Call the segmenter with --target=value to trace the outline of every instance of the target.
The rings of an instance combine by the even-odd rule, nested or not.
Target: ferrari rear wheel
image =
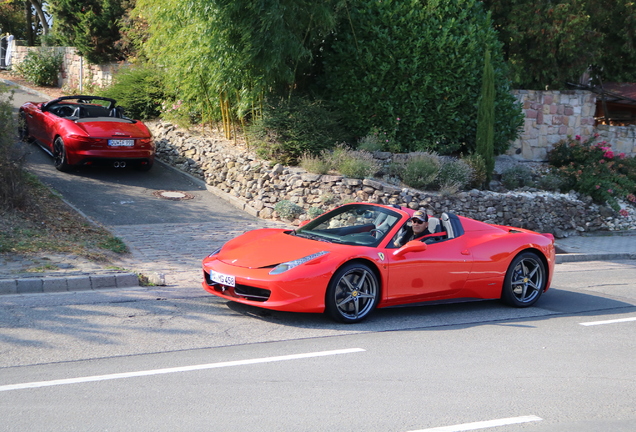
[[[57,137],[54,142],[53,154],[54,160],[54,165],[57,170],[62,171],[67,171],[70,169],[70,165],[67,163],[67,159],[65,146],[63,141],[61,137]]]
[[[20,140],[27,142],[29,139],[29,134],[28,125],[26,120],[26,116],[23,110],[19,113],[18,122],[18,132]]]
[[[534,252],[525,252],[520,254],[513,260],[508,269],[505,279],[501,297],[504,302],[515,307],[527,307],[531,306],[538,301],[544,290],[547,282],[547,276],[544,263]]]
[[[340,268],[335,274],[330,282],[326,296],[326,311],[331,317],[337,321],[345,323],[354,323],[359,322],[366,318],[374,309],[377,305],[380,293],[378,280],[375,274],[367,265],[360,263],[350,263]]]

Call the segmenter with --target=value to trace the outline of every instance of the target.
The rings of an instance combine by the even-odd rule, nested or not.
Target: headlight
[[[273,269],[268,273],[271,275],[275,275],[280,274],[302,264],[329,253],[328,251],[321,251],[305,257],[291,261],[279,264]]]
[[[208,257],[211,257],[219,253],[221,250],[223,246],[222,246],[218,248],[208,255]]]

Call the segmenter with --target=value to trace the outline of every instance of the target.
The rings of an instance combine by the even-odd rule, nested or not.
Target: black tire
[[[30,139],[28,125],[26,120],[26,116],[24,112],[25,111],[20,111],[18,119],[18,134],[21,141],[28,142]]]
[[[325,302],[326,308],[325,312],[338,322],[347,323],[356,323],[361,321],[367,317],[376,307],[380,296],[380,286],[377,278],[375,274],[367,265],[360,263],[349,263],[340,268],[334,275],[331,280],[328,287]]]
[[[545,289],[547,281],[547,275],[544,263],[538,255],[532,252],[524,252],[516,256],[511,263],[506,274],[502,291],[501,299],[508,305],[521,308],[531,306],[537,302]]]
[[[57,170],[64,172],[68,171],[71,167],[67,162],[66,151],[64,143],[61,137],[57,137],[54,142],[53,151],[54,165]]]

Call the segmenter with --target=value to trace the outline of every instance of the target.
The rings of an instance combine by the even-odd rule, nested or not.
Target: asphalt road
[[[553,287],[533,308],[514,310],[495,301],[379,310],[361,325],[337,325],[321,315],[266,312],[202,295],[198,287],[189,285],[164,289],[6,297],[0,308],[0,430],[60,430],[359,431],[409,431],[479,422],[505,421],[503,426],[480,428],[495,431],[633,431],[636,426],[636,363],[632,361],[636,350],[636,262],[559,264]],[[520,418],[528,421],[522,424],[504,424]]]

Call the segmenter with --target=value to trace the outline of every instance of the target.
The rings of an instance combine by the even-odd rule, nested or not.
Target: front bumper
[[[222,298],[240,303],[273,310],[312,313],[323,313],[325,308],[325,294],[327,285],[329,281],[329,275],[313,275],[301,274],[295,269],[280,275],[269,275],[270,269],[250,269],[235,267],[216,260],[203,263],[203,278],[202,287],[210,293]],[[210,270],[235,277],[235,286],[233,287],[213,282],[210,277]]]

